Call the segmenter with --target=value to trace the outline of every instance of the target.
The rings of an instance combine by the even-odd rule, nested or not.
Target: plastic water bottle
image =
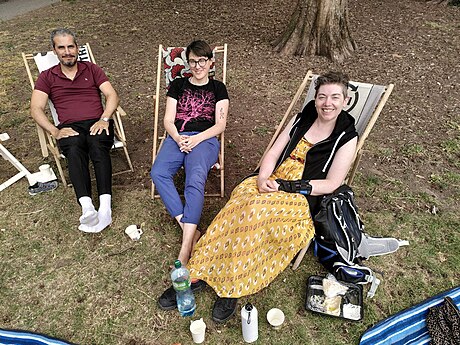
[[[182,317],[193,316],[196,306],[195,299],[193,293],[191,289],[191,285],[190,274],[187,268],[181,264],[180,260],[176,260],[174,264],[175,268],[171,271],[171,278],[173,286],[176,292],[176,297],[178,309]]]
[[[244,341],[248,343],[252,343],[258,339],[258,312],[255,306],[254,307],[251,303],[247,303],[241,310],[242,332]]]

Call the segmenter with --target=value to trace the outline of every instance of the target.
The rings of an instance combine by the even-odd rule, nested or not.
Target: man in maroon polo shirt
[[[51,41],[53,49],[59,60],[59,64],[41,73],[37,79],[31,100],[31,114],[35,121],[56,139],[59,147],[68,160],[69,173],[78,201],[82,208],[82,213],[78,229],[85,232],[100,232],[112,223],[111,210],[112,167],[109,153],[113,144],[114,132],[112,116],[118,105],[119,99],[117,94],[102,69],[91,62],[77,62],[78,52],[78,47],[74,33],[67,29],[56,29],[51,34]],[[89,170],[89,158],[93,163],[99,197],[99,208],[97,212],[91,198],[91,182]],[[57,127],[50,122],[45,113],[45,109],[48,99],[52,101],[57,111],[59,123]],[[102,105],[101,92],[105,97],[105,110]]]

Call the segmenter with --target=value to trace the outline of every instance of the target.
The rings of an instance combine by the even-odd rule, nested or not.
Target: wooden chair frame
[[[63,156],[59,151],[56,140],[51,135],[45,131],[37,124],[36,125],[41,151],[43,157],[48,157],[50,152],[51,152],[55,160],[61,180],[66,187],[71,185],[67,183],[61,163]],[[134,171],[133,166],[128,151],[126,137],[121,117],[126,116],[126,112],[119,105],[112,117],[114,121],[115,140],[113,148],[111,149],[122,148],[129,168],[124,170],[113,173],[113,175],[118,175],[126,172],[130,172]],[[22,53],[22,57],[26,68],[32,90],[34,89],[35,81],[32,71],[31,66],[34,65],[38,68],[36,64],[32,64],[35,58],[38,54],[44,56],[48,54],[54,54],[52,51],[41,53]],[[79,61],[90,61],[96,64],[96,62],[89,43],[86,44],[79,47]],[[49,107],[55,125],[58,125],[57,114],[51,101],[49,101]]]
[[[359,138],[354,158],[346,182],[347,184],[351,185],[357,170],[363,151],[364,144],[388,99],[394,88],[394,84],[390,84],[385,86],[350,81],[349,92],[351,91],[353,95],[345,109],[351,113],[355,118],[356,122],[356,128],[359,135]],[[314,99],[315,90],[314,89],[314,83],[318,75],[313,74],[310,69],[305,76],[288,108],[257,166],[259,167],[264,157],[272,146],[284,127],[287,120],[304,92],[308,84],[310,85],[304,102],[302,108],[311,100]],[[292,267],[293,271],[297,269],[309,247],[310,243],[300,251]],[[360,99],[359,88],[366,90],[364,94],[364,99]]]
[[[163,136],[159,137],[159,128],[158,124],[159,120],[160,104],[160,90],[167,90],[166,80],[165,83],[165,88],[161,86],[161,81],[165,75],[163,53],[166,49],[160,43],[157,64],[157,68],[156,89],[154,97],[155,102],[154,107],[154,129],[152,155],[152,166],[166,137],[166,131],[164,131]],[[213,168],[214,168],[220,171],[220,193],[205,193],[205,196],[210,197],[224,197],[225,187],[225,169],[224,156],[225,152],[224,131],[219,135],[220,149],[218,161]],[[227,44],[216,46],[213,50],[214,55],[218,54],[222,54],[221,66],[222,72],[221,81],[226,85],[227,61]],[[159,194],[155,194],[155,186],[153,182],[151,184],[151,199],[159,198]],[[174,47],[168,47],[167,50]]]

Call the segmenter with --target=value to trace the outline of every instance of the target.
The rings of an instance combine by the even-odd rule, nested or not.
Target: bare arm
[[[176,115],[177,100],[173,98],[168,96],[166,100],[166,106],[164,118],[163,122],[164,124],[165,129],[170,136],[179,144],[180,140],[181,142],[181,137],[174,123]]]
[[[312,190],[311,195],[319,195],[330,194],[340,186],[341,186],[345,179],[354,157],[355,152],[358,138],[356,137],[342,146],[337,152],[327,175],[325,179],[317,180],[311,180],[310,183],[312,186]]]
[[[119,98],[115,90],[112,86],[110,82],[106,81],[106,82],[102,83],[99,88],[103,94],[105,98],[106,102],[105,103],[105,108],[103,113],[100,117],[106,117],[110,118],[112,115],[116,110],[119,104]]]
[[[101,114],[101,119],[105,117],[106,118],[110,118],[117,108],[119,103],[119,98],[116,92],[108,80],[99,86],[99,88],[103,94],[105,98],[105,108],[102,115]],[[105,130],[108,136],[109,133],[109,124],[105,121],[99,120],[91,126],[90,130],[90,134],[93,135],[100,134]]]
[[[63,128],[60,130],[50,122],[48,118],[45,113],[45,109],[48,99],[48,95],[41,91],[37,90],[33,90],[31,100],[31,114],[32,118],[36,121],[38,125],[51,134],[54,138],[59,139],[71,136],[77,135],[79,133],[70,128]]]
[[[227,98],[216,103],[215,112],[215,123],[213,126],[202,132],[193,136],[190,136],[186,141],[184,149],[185,151],[189,152],[201,142],[210,138],[217,136],[225,130],[228,112],[229,105],[229,101]]]

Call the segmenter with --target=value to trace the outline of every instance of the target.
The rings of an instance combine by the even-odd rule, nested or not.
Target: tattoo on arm
[[[224,109],[222,108],[220,108],[220,119],[224,119]]]

